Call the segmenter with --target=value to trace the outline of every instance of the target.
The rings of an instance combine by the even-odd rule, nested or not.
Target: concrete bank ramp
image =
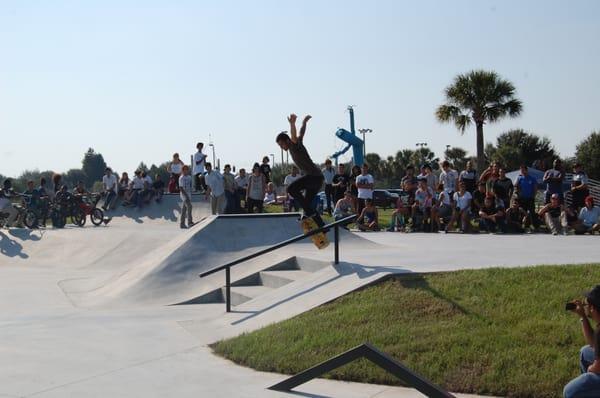
[[[215,274],[205,279],[200,279],[197,274],[302,233],[295,214],[258,214],[253,215],[211,216],[192,228],[152,251],[138,261],[130,264],[126,271],[97,286],[87,286],[87,291],[78,291],[68,286],[63,286],[74,302],[84,306],[119,304],[154,304],[167,305],[189,301],[223,284],[223,275]],[[253,260],[232,270],[233,277],[241,277],[294,255],[301,247],[304,252],[318,252],[309,239]],[[344,243],[357,240],[364,244],[369,244],[365,240],[342,229]],[[333,250],[331,245],[327,250]]]

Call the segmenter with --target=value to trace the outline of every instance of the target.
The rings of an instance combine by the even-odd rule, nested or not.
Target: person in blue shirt
[[[526,165],[521,165],[520,170],[520,174],[517,179],[515,186],[518,200],[521,207],[527,214],[530,222],[535,230],[537,231],[540,225],[540,222],[535,209],[535,199],[537,192],[537,181],[535,178],[528,174],[528,169]]]
[[[560,159],[556,159],[553,163],[553,168],[546,171],[543,178],[543,182],[547,184],[547,188],[545,192],[545,204],[550,203],[552,195],[556,194],[559,198],[560,204],[564,204],[563,186],[564,174],[562,166]]]

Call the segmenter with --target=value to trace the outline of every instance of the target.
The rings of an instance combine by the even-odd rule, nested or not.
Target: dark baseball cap
[[[589,303],[593,305],[597,308],[600,309],[600,285],[596,285],[593,289],[586,293],[585,296],[588,302]]]

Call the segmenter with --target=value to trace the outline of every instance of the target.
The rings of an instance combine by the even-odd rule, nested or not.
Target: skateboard
[[[311,236],[310,238],[315,245],[319,249],[324,249],[329,245],[329,241],[325,233],[321,232]],[[305,234],[309,233],[311,231],[319,228],[316,222],[313,217],[303,218],[300,222],[302,229]]]

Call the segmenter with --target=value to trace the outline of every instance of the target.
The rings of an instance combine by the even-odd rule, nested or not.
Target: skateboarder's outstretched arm
[[[311,116],[307,114],[303,120],[299,136],[299,140],[302,141],[306,131],[307,122],[311,119]]]
[[[298,138],[296,126],[297,115],[296,115],[292,113],[288,116],[288,120],[290,124],[290,132],[291,140],[295,145],[298,141]]]

